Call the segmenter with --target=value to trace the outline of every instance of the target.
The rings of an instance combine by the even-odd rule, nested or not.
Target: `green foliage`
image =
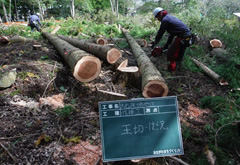
[[[35,30],[35,32],[31,32],[31,31],[30,27],[26,26],[28,27],[24,26],[10,26],[2,32],[4,32],[4,35],[8,36],[9,35],[15,35],[22,36],[28,38],[32,38],[37,40],[42,38],[41,33]]]
[[[97,0],[99,1],[94,0],[90,0],[93,7],[93,10],[94,8],[97,13],[99,10],[104,10],[110,7],[110,4],[109,0]]]
[[[95,22],[101,24],[105,23],[103,22],[108,22],[109,24],[113,24],[116,20],[117,17],[116,17],[114,13],[113,15],[111,9],[107,9],[105,10],[99,10],[98,13],[93,16],[94,23]],[[110,13],[112,14],[109,14]]]
[[[220,164],[224,164],[228,161],[233,161],[229,155],[233,149],[239,150],[240,143],[239,138],[238,130],[236,122],[237,121],[239,122],[240,118],[239,105],[238,107],[239,99],[235,104],[234,100],[228,99],[230,98],[225,98],[218,96],[213,97],[207,96],[209,97],[202,98],[200,103],[202,107],[207,108],[209,108],[214,112],[213,116],[215,120],[213,127],[216,129],[212,129],[211,127],[206,127],[206,130],[209,134],[209,139],[212,144],[218,144],[211,149],[215,149],[215,155],[216,153],[218,163]],[[217,150],[216,148],[218,146]]]
[[[58,116],[59,115],[61,118],[65,119],[70,118],[72,117],[70,116],[76,112],[76,109],[73,107],[69,105],[64,106],[63,108],[59,108],[56,112]]]
[[[189,140],[187,139],[191,138],[192,133],[191,135],[191,129],[189,129],[186,125],[182,124],[184,125],[181,125],[182,131],[183,140]]]
[[[16,90],[10,93],[10,97],[11,95],[12,97],[19,94],[20,92],[21,94],[21,90],[20,89],[16,89]]]

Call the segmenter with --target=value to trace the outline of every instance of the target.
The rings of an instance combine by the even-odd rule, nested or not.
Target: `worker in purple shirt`
[[[158,43],[161,39],[164,33],[167,32],[170,34],[166,43],[163,48],[164,51],[168,50],[167,52],[167,56],[168,60],[170,63],[168,66],[169,71],[171,71],[171,72],[176,70],[176,65],[181,63],[183,60],[185,49],[191,44],[190,41],[192,41],[191,36],[192,36],[190,28],[187,27],[182,21],[175,17],[168,14],[167,11],[159,7],[155,9],[154,9],[153,13],[156,19],[158,19],[161,23],[161,25],[155,38],[155,40],[153,44],[152,43],[152,48],[154,48]],[[170,47],[168,46],[171,45]]]
[[[41,31],[40,27],[42,26],[41,22],[39,18],[40,14],[38,12],[35,16],[34,14],[29,17],[29,26],[30,26],[33,33],[34,29],[35,28],[39,31]]]

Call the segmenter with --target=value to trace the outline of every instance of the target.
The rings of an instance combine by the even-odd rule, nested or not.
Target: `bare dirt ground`
[[[141,89],[117,82],[113,83],[112,79],[114,72],[110,70],[108,64],[103,64],[101,73],[99,77],[90,83],[81,83],[74,79],[70,69],[56,51],[53,46],[45,40],[34,42],[42,45],[42,49],[38,50],[33,50],[32,46],[33,42],[20,43],[16,43],[11,45],[0,46],[0,66],[9,65],[16,66],[18,75],[15,83],[9,88],[0,90],[0,164],[65,164],[102,164],[101,159],[101,145],[99,119],[99,115],[94,106],[95,93],[97,89],[107,90],[127,95],[128,99],[141,97]],[[220,96],[226,93],[227,89],[220,87],[205,75],[200,73],[193,73],[183,68],[174,75],[171,75],[167,70],[166,60],[164,56],[153,59],[158,64],[157,68],[160,68],[169,88],[169,96],[178,96],[179,108],[182,127],[186,127],[192,131],[191,138],[183,138],[183,142],[185,155],[177,157],[180,159],[191,164],[189,156],[193,152],[202,154],[205,150],[207,133],[203,129],[205,125],[213,122],[211,118],[211,110],[199,110],[198,108],[200,99],[205,96]],[[74,107],[75,111],[71,111],[66,115],[59,114],[53,107],[45,104],[41,104],[41,98],[45,98],[60,94],[64,97],[63,102],[65,106],[70,105]],[[140,161],[138,164],[179,164],[178,162],[166,157],[164,158],[157,158]],[[120,161],[112,164],[137,164],[129,161]],[[133,58],[128,55],[124,54],[125,57]],[[145,53],[149,54],[148,49]]]

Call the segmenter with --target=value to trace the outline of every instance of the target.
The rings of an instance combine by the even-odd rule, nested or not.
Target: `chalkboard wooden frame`
[[[145,98],[126,100],[109,101],[99,102],[99,110],[101,135],[103,162],[126,160],[149,158],[178,155],[182,155],[184,154],[178,106],[177,97],[175,96],[171,96],[169,97]]]

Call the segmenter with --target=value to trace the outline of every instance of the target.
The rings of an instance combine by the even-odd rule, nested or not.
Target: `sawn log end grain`
[[[165,82],[158,80],[151,80],[153,81],[149,81],[144,87],[142,93],[145,98],[160,97],[169,95],[168,94],[168,87]]]
[[[84,56],[86,57],[82,57],[81,60],[79,60],[75,66],[73,75],[74,75],[75,78],[82,82],[89,82],[93,80],[97,77],[99,76],[101,69],[101,62],[98,58],[91,56]]]
[[[103,45],[107,45],[108,43],[109,42],[105,39],[103,38],[99,38],[96,40],[96,44]]]
[[[107,59],[108,63],[113,64],[121,57],[122,57],[122,53],[117,49],[115,48],[111,48],[107,53]]]

